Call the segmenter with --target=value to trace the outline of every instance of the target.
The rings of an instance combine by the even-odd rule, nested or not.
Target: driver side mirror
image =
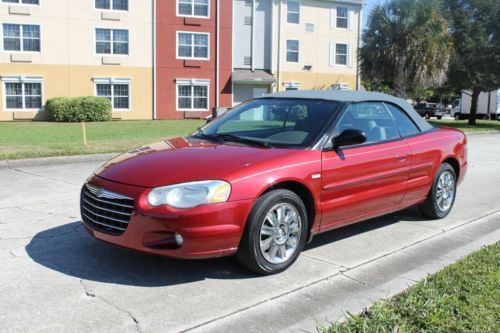
[[[338,135],[333,138],[332,141],[333,149],[338,149],[339,147],[346,146],[361,144],[365,142],[366,142],[367,138],[365,133],[359,130],[353,129],[346,129]]]

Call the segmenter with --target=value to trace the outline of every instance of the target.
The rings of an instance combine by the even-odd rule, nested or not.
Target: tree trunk
[[[472,126],[476,126],[477,110],[478,101],[481,90],[478,88],[474,88],[471,97],[472,97],[471,102],[471,106],[470,111],[468,124]]]

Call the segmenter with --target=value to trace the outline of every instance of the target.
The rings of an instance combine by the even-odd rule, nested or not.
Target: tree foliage
[[[475,125],[476,121],[477,105],[478,98],[481,91],[489,91],[500,88],[500,0],[444,0],[444,10],[450,22],[450,29],[453,39],[454,51],[450,63],[448,84],[460,90],[470,89],[472,98],[469,124]]]
[[[363,35],[362,46],[360,50],[360,64],[362,77],[375,86],[384,82],[390,82],[392,88],[400,97],[405,97],[408,91],[413,87],[426,88],[440,86],[446,79],[446,75],[450,58],[452,45],[447,20],[442,16],[439,0],[389,0],[383,4],[376,6],[370,14],[368,26]]]

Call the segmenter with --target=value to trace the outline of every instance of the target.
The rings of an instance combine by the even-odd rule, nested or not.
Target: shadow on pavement
[[[416,206],[398,212],[346,226],[316,235],[311,243],[306,246],[304,250],[312,249],[318,247],[357,235],[394,224],[402,221],[409,222],[416,222],[423,223],[421,222],[431,221],[422,216]]]
[[[208,279],[233,279],[256,278],[255,274],[250,273],[240,266],[233,257],[203,260],[179,260],[149,255],[131,251],[113,246],[96,240],[87,234],[80,222],[73,222],[38,233],[26,247],[27,254],[39,264],[59,272],[85,280],[117,284],[150,287],[183,284]],[[402,220],[409,221],[425,221],[420,215],[412,209],[344,227],[316,236],[311,244],[307,245],[305,250],[321,246],[396,223]]]
[[[178,260],[139,253],[116,247],[93,239],[84,229],[80,222],[73,222],[38,233],[25,248],[28,254],[36,263],[62,273],[82,279],[93,281],[117,284],[150,287],[176,285],[207,279],[239,279],[256,277],[239,266],[233,257],[225,258],[193,261],[187,260]]]

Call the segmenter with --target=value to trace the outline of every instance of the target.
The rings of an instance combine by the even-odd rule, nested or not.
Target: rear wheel
[[[433,219],[441,219],[447,216],[453,207],[456,195],[456,175],[452,166],[447,163],[443,163],[440,167],[437,173],[432,187],[427,199],[423,204],[419,206],[420,210],[424,216]]]
[[[431,117],[429,113],[426,113],[424,117],[426,118],[424,119],[430,119]]]
[[[302,201],[295,193],[288,190],[274,190],[264,195],[258,199],[249,216],[242,240],[237,253],[237,258],[240,263],[249,269],[259,274],[274,274],[282,271],[289,267],[298,257],[304,246],[306,240],[308,223],[306,209]]]

